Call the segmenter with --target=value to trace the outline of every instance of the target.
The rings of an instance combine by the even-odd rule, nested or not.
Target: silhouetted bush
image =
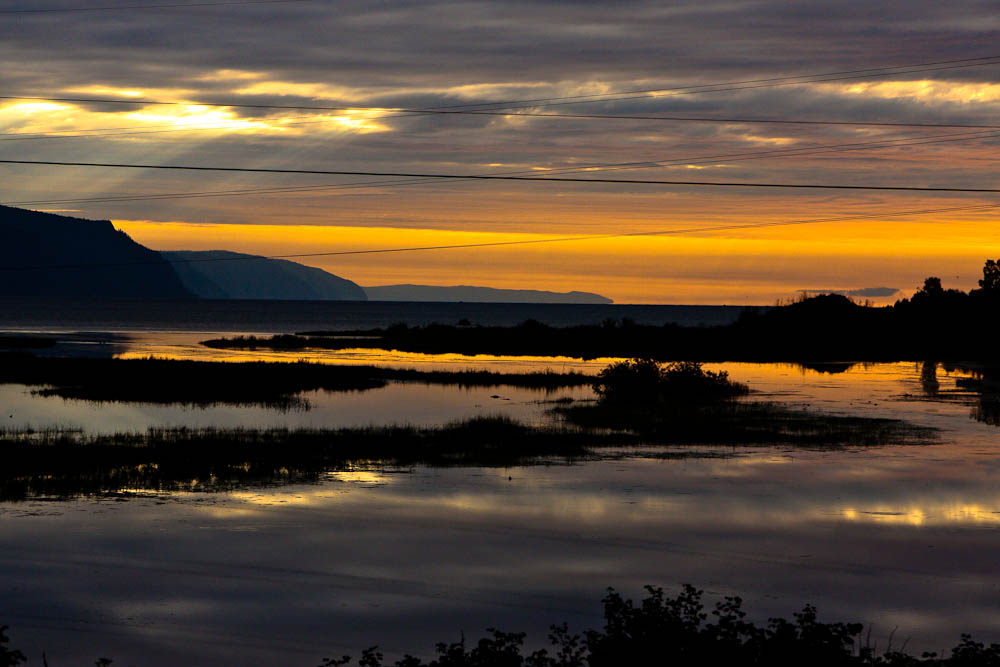
[[[666,597],[662,588],[645,586],[648,596],[637,605],[611,588],[603,599],[604,627],[600,630],[588,630],[581,634],[572,634],[565,623],[551,626],[548,638],[550,647],[523,654],[526,633],[510,633],[487,627],[487,635],[468,647],[463,633],[457,642],[440,642],[435,645],[436,656],[428,662],[408,654],[394,663],[395,667],[641,667],[659,665],[674,667],[700,667],[707,665],[781,667],[1000,667],[1000,643],[983,644],[965,633],[947,657],[925,652],[919,658],[888,646],[881,654],[862,637],[862,623],[820,622],[816,607],[808,604],[790,620],[771,617],[763,626],[747,620],[740,596],[729,596],[716,603],[710,614],[705,608],[702,591],[686,584],[675,598]],[[5,625],[0,628],[0,667],[15,667],[26,660],[20,651],[6,649]],[[383,654],[374,645],[364,650],[358,662],[359,667],[383,667]],[[339,658],[323,658],[318,667],[339,667],[350,664],[352,657],[345,655]],[[111,664],[108,658],[100,658],[96,665]]]
[[[648,404],[666,401],[687,403],[723,400],[748,393],[748,386],[729,380],[727,371],[714,372],[703,370],[701,363],[686,361],[663,365],[651,359],[632,359],[634,360],[613,363],[600,371],[593,386],[595,392],[601,400],[610,403],[635,403]]]
[[[523,656],[525,633],[507,633],[488,627],[488,635],[468,648],[464,636],[457,642],[436,644],[436,657],[426,663],[410,654],[394,663],[396,667],[618,667],[665,665],[680,667],[711,665],[786,667],[845,667],[856,666],[993,667],[1000,664],[1000,644],[983,645],[964,634],[948,658],[927,652],[918,658],[890,647],[881,654],[861,641],[862,623],[820,622],[816,608],[808,604],[790,620],[771,617],[763,627],[747,620],[740,597],[726,597],[706,614],[702,591],[686,584],[676,598],[668,598],[660,588],[647,586],[648,597],[638,605],[611,589],[603,600],[605,624],[603,630],[587,630],[582,636],[570,633],[566,624],[552,626],[548,639],[555,653],[543,648]],[[382,667],[382,656],[375,646],[364,651],[360,667]],[[320,667],[348,664],[348,655],[338,660],[325,659]]]
[[[22,652],[18,650],[8,648],[7,646],[9,639],[6,634],[8,626],[0,626],[0,667],[14,667],[26,661],[26,658]]]

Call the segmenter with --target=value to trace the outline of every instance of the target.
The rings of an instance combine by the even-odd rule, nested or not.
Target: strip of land
[[[663,446],[746,446],[779,445],[815,448],[863,447],[934,442],[937,431],[896,420],[828,415],[771,403],[746,400],[750,387],[730,380],[727,373],[707,371],[694,361],[661,365],[649,359],[613,363],[594,376],[569,376],[568,381],[592,383],[596,400],[557,402],[550,410],[553,420],[549,426],[525,425],[503,416],[481,417],[434,428],[397,425],[363,428],[286,430],[152,429],[144,433],[93,434],[57,431],[0,431],[4,465],[0,472],[0,500],[113,493],[140,490],[226,490],[243,486],[317,481],[326,471],[376,465],[520,465],[555,459],[569,461],[613,455],[663,455]],[[247,400],[254,388],[278,392],[268,382],[287,383],[279,389],[289,392],[306,378],[316,388],[366,386],[373,381],[368,372],[390,370],[305,364],[248,363],[244,364],[143,360],[15,359],[19,362],[2,371],[21,382],[46,376],[77,382],[60,395],[106,396],[122,390],[119,384],[128,379],[127,400],[162,400],[190,390],[202,400],[218,400],[220,390],[231,400]],[[109,371],[105,376],[82,374],[81,368]],[[450,373],[440,378],[455,382],[466,375]],[[507,377],[489,373],[483,382]],[[294,399],[294,394],[274,394]]]
[[[448,325],[409,326],[400,324],[385,328],[356,331],[315,331],[269,337],[241,337],[207,340],[202,343],[211,348],[280,350],[374,348],[425,353],[491,354],[505,356],[564,356],[588,359],[604,357],[647,358],[658,360],[827,362],[929,360],[1000,361],[1000,349],[995,340],[1000,321],[1000,287],[994,295],[974,297],[954,290],[921,292],[888,308],[860,305],[841,295],[821,295],[765,311],[748,308],[735,323],[723,326],[694,327],[641,325],[625,320],[584,326],[554,327],[530,320],[513,327]]]
[[[9,501],[40,497],[65,497],[139,491],[225,491],[240,487],[316,482],[328,471],[380,466],[432,465],[500,466],[577,461],[618,456],[665,456],[664,446],[681,445],[668,456],[705,456],[704,449],[687,449],[694,445],[723,446],[713,454],[733,454],[732,447],[783,445],[810,448],[864,447],[935,442],[936,431],[895,420],[832,416],[798,411],[767,403],[729,403],[689,410],[621,428],[608,427],[596,403],[570,407],[576,413],[563,424],[549,427],[527,426],[505,417],[483,417],[435,428],[392,426],[363,428],[286,430],[282,429],[152,429],[146,432],[102,435],[55,431],[0,431],[4,464],[0,471],[0,499]],[[587,415],[592,426],[570,423],[587,421],[580,415]]]
[[[212,404],[253,405],[282,409],[303,407],[302,392],[321,390],[330,391],[362,391],[384,387],[389,381],[473,387],[514,386],[549,391],[590,384],[594,377],[579,373],[500,373],[484,371],[424,371],[366,366],[337,365],[303,362],[217,362],[156,359],[106,359],[37,357],[21,354],[0,355],[0,383],[13,383],[39,387],[35,392],[40,395],[99,402],[132,402],[207,406]]]

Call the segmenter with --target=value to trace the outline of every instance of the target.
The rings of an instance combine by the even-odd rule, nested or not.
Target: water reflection
[[[22,385],[0,385],[0,402],[7,412],[6,428],[77,428],[98,434],[187,426],[198,428],[335,428],[399,423],[428,426],[490,414],[502,414],[533,424],[547,423],[548,401],[563,399],[586,400],[594,397],[589,386],[566,388],[550,394],[530,388],[500,387],[467,387],[390,382],[386,386],[361,393],[312,391],[291,395],[281,411],[263,406],[217,405],[193,406],[139,403],[97,403],[36,395]],[[978,434],[980,426],[964,423],[970,414],[985,425],[1000,425],[1000,400],[988,371],[974,371],[951,367],[941,369],[939,364],[927,362],[920,364],[906,363],[854,364],[835,373],[794,364],[727,363],[704,365],[708,371],[726,370],[734,380],[747,383],[757,392],[752,398],[783,401],[826,412],[908,420],[918,424]],[[374,350],[366,350],[365,362],[378,361],[375,365],[416,367],[421,370],[484,368],[537,371],[539,362],[521,358],[470,358],[459,355],[404,355],[404,362],[392,351],[379,358]],[[595,373],[602,362],[575,361],[570,369]],[[952,419],[957,414],[964,414],[964,420]]]
[[[105,652],[123,664],[312,664],[335,651],[354,653],[377,642],[387,655],[432,651],[428,641],[475,635],[487,626],[528,631],[535,646],[543,643],[548,624],[566,619],[575,631],[600,625],[598,600],[608,584],[636,597],[645,583],[675,587],[686,580],[707,588],[710,596],[742,594],[755,617],[789,616],[808,600],[819,604],[823,618],[873,623],[873,637],[883,640],[895,625],[913,653],[953,645],[960,631],[997,641],[1000,530],[1000,466],[994,426],[968,419],[974,373],[930,363],[852,365],[834,372],[785,364],[712,364],[759,391],[759,395],[833,413],[898,418],[942,429],[945,445],[825,452],[768,448],[711,450],[726,457],[593,461],[577,465],[506,468],[353,468],[315,475],[307,485],[241,487],[230,494],[178,493],[49,502],[0,503],[0,588],[6,592],[0,623],[13,626],[19,647],[35,659],[45,650],[54,664],[82,664]],[[12,385],[0,386],[0,399],[15,425],[73,425],[96,431],[139,430],[154,425],[309,427],[412,421],[426,425],[498,410],[528,420],[545,418],[537,392],[391,384],[363,395],[308,393],[312,411],[291,413],[232,407],[199,409],[127,404],[94,404],[33,396]],[[443,362],[409,358],[382,361],[416,366]],[[531,362],[522,360],[486,359],[491,367]]]
[[[921,364],[921,382],[924,395],[927,399],[958,402],[971,405],[970,414],[972,419],[994,426],[1000,426],[1000,368],[986,366],[965,366],[928,361]],[[953,384],[948,390],[942,390],[937,375],[939,365],[950,375],[954,375]]]
[[[430,640],[477,636],[487,626],[526,631],[541,644],[549,623],[566,619],[575,630],[600,626],[598,599],[608,584],[634,596],[646,582],[674,587],[685,581],[699,582],[711,596],[742,594],[756,619],[789,615],[807,601],[817,602],[824,619],[854,619],[874,624],[873,636],[882,642],[895,625],[914,651],[952,646],[961,630],[994,640],[1000,610],[996,588],[1000,567],[994,556],[1000,537],[993,518],[1000,510],[996,458],[970,457],[969,450],[951,446],[940,461],[937,453],[793,453],[767,449],[747,458],[670,461],[604,461],[572,466],[496,469],[347,470],[310,485],[241,491],[223,495],[175,494],[123,503],[93,501],[1,507],[0,584],[8,592],[4,622],[17,629],[20,647],[73,665],[101,650],[119,661],[156,665],[220,662],[244,664],[312,664],[335,649],[356,654],[375,642],[388,654],[431,651]],[[220,654],[217,637],[239,637]]]
[[[920,364],[921,380],[922,389],[925,395],[932,398],[937,397],[940,389],[940,383],[937,378],[937,372],[938,362],[926,361]]]
[[[0,385],[0,402],[7,414],[6,427],[10,429],[79,429],[92,434],[112,434],[122,432],[143,432],[150,428],[279,428],[302,429],[357,427],[398,423],[420,426],[434,426],[478,416],[502,414],[530,424],[541,424],[548,421],[549,401],[561,398],[586,399],[594,397],[589,386],[566,388],[553,394],[534,389],[510,387],[468,387],[390,383],[385,387],[362,392],[305,391],[295,397],[300,409],[270,409],[260,406],[218,405],[194,406],[135,403],[103,403],[39,396],[23,385]]]

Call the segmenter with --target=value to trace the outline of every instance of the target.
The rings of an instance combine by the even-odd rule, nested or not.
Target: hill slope
[[[157,253],[135,242],[123,232],[116,230],[109,220],[94,221],[4,206],[0,206],[0,297],[84,299],[88,300],[143,299],[171,300],[193,298],[171,266]]]
[[[365,291],[355,283],[319,269],[284,260],[268,259],[252,255],[219,250],[207,251],[167,251],[159,253],[171,263],[186,288],[201,298],[216,299],[295,300],[367,300]]]

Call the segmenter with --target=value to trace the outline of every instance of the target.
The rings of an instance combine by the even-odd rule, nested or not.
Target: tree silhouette
[[[983,278],[977,282],[983,291],[995,294],[1000,293],[1000,260],[986,260],[983,270]]]
[[[924,282],[921,292],[928,295],[937,295],[942,293],[943,289],[940,277],[927,277]]]
[[[0,626],[0,667],[14,667],[26,661],[26,657],[21,651],[14,649],[8,649],[7,644],[9,640],[6,634],[8,626]]]

